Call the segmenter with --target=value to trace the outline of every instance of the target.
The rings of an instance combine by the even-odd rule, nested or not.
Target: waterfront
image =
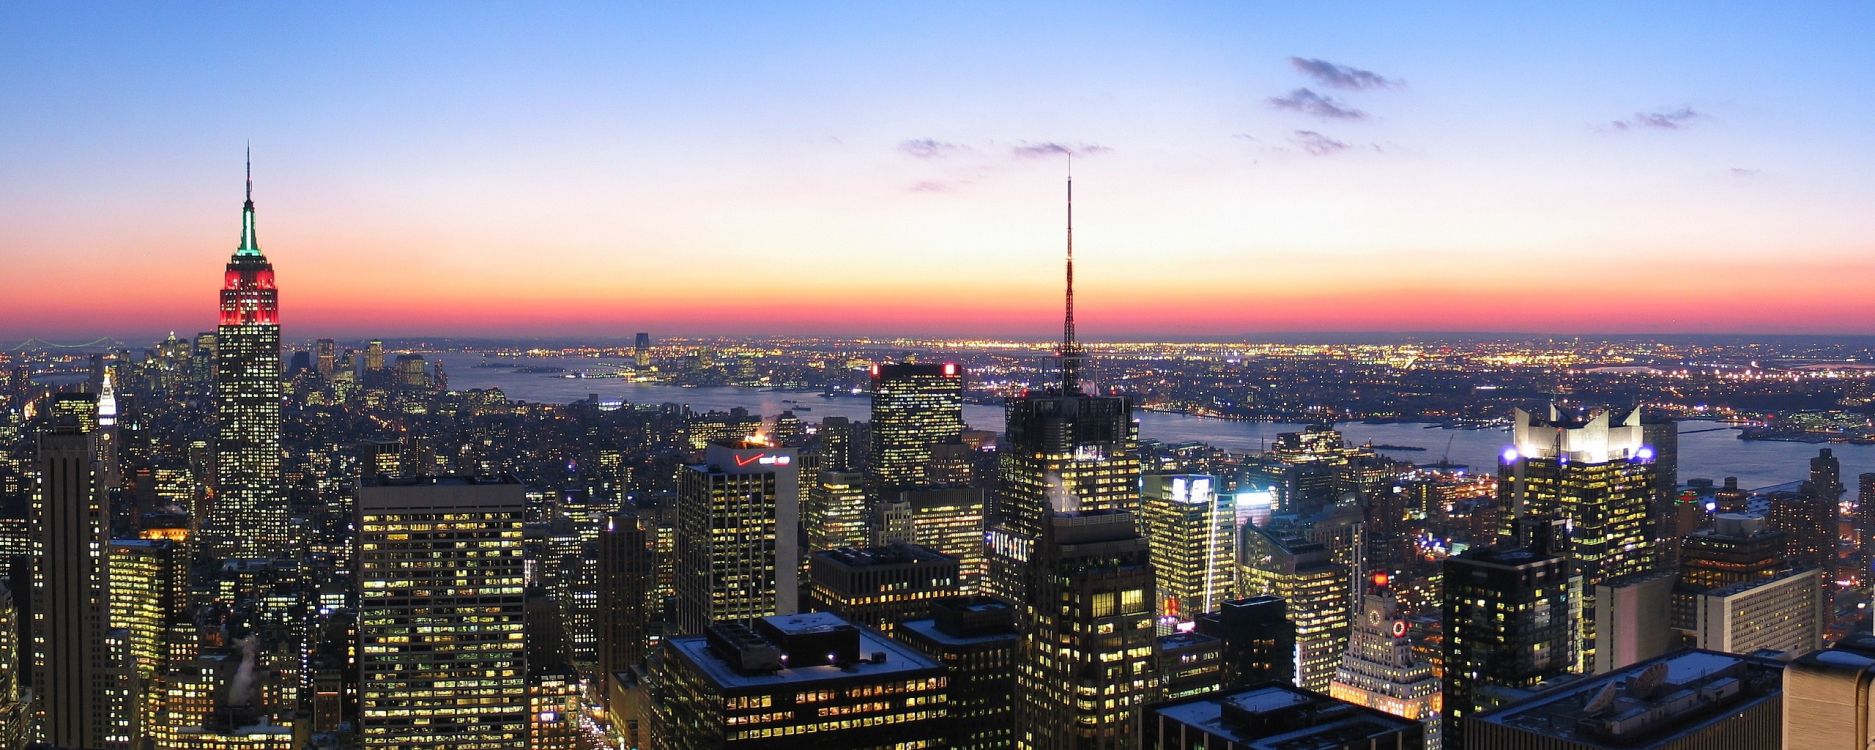
[[[453,389],[498,387],[510,398],[545,403],[570,403],[592,395],[639,404],[684,403],[696,411],[728,410],[739,406],[771,417],[789,408],[809,424],[829,415],[864,421],[869,418],[869,401],[864,395],[823,398],[812,392],[794,392],[735,387],[683,387],[632,382],[617,378],[572,378],[516,372],[514,368],[477,368],[481,355],[466,353],[425,354],[444,363]],[[1738,440],[1736,431],[1714,422],[1683,421],[1679,450],[1680,478],[1737,476],[1745,488],[1756,488],[1805,479],[1809,461],[1820,447],[1831,447],[1842,462],[1844,484],[1854,487],[1856,474],[1875,471],[1875,446],[1843,444],[1824,446],[1803,443]],[[1350,442],[1424,449],[1380,451],[1399,460],[1428,464],[1448,455],[1452,462],[1494,471],[1496,457],[1508,443],[1507,431],[1450,429],[1416,424],[1344,424],[1339,427]],[[1171,442],[1202,442],[1233,451],[1260,451],[1280,433],[1301,430],[1301,424],[1230,421],[1158,412],[1139,412],[1142,438]],[[964,421],[975,429],[1000,430],[1004,414],[999,406],[965,404]],[[570,369],[598,369],[619,361],[569,358],[528,360],[527,364],[561,366]]]

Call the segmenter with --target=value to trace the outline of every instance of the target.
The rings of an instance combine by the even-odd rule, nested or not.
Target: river
[[[444,362],[452,389],[499,387],[510,398],[534,402],[569,403],[592,395],[634,403],[680,403],[697,411],[728,410],[739,406],[771,417],[788,408],[810,423],[828,415],[863,421],[869,419],[870,403],[865,396],[822,398],[816,394],[735,387],[683,387],[628,382],[617,378],[567,378],[549,374],[520,373],[511,368],[478,368],[479,354],[427,353],[426,358]],[[1715,422],[1687,421],[1680,424],[1679,479],[1737,477],[1744,488],[1758,488],[1807,478],[1808,461],[1820,446],[1802,443],[1737,440],[1735,431]],[[1418,424],[1344,424],[1339,427],[1349,442],[1425,449],[1381,452],[1401,460],[1428,464],[1448,455],[1452,462],[1494,471],[1496,458],[1509,441],[1507,431],[1449,429]],[[1302,430],[1301,424],[1232,421],[1156,412],[1140,412],[1141,437],[1169,442],[1199,441],[1232,451],[1256,451],[1274,440],[1278,433]],[[1858,473],[1875,472],[1875,446],[1840,444],[1829,446],[1841,461],[1844,481],[1853,491]],[[964,407],[965,421],[975,429],[1001,430],[1003,415],[1001,407],[969,404]],[[619,360],[569,359],[521,359],[522,365],[544,365],[597,371]]]

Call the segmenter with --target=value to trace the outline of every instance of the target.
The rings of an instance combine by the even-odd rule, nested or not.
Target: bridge
[[[120,340],[106,336],[85,342],[65,344],[47,341],[34,337],[8,348],[9,351],[79,351],[99,349],[116,349],[123,348],[127,345]]]

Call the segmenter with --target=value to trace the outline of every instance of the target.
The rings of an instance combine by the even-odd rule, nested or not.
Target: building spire
[[[1083,356],[1082,350],[1076,339],[1074,316],[1074,280],[1072,218],[1072,155],[1068,154],[1068,165],[1066,203],[1066,291],[1063,342],[1060,352],[1063,393],[1069,394],[1080,392],[1080,372]]]
[[[246,194],[243,209],[243,225],[241,241],[235,256],[262,256],[261,250],[258,246],[255,230],[254,204],[252,198],[251,142],[247,148],[246,169]]]

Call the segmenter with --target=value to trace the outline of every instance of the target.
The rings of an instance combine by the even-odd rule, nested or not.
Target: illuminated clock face
[[[1391,630],[1394,638],[1401,638],[1406,635],[1407,625],[1404,621],[1393,621]]]
[[[1370,626],[1379,626],[1382,619],[1380,612],[1376,610],[1370,610],[1368,613],[1368,621]]]

